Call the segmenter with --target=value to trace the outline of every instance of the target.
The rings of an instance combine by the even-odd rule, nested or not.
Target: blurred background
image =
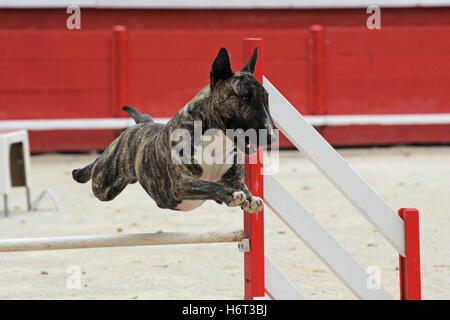
[[[221,46],[229,49],[234,69],[242,67],[242,38],[247,37],[261,37],[264,41],[264,74],[303,115],[441,114],[450,112],[450,2],[440,0],[416,1],[378,1],[380,29],[368,29],[367,24],[371,13],[366,13],[371,1],[294,1],[290,0],[220,1],[96,1],[92,0],[76,1],[46,0],[26,1],[0,0],[0,120],[29,119],[113,118],[126,116],[119,108],[127,104],[155,117],[170,117],[187,103],[209,80],[210,64]],[[450,124],[424,125],[364,125],[318,126],[320,133],[335,146],[386,145],[412,143],[448,143],[450,139]],[[32,152],[100,150],[105,148],[117,134],[110,130],[54,131],[42,130],[29,132]],[[74,11],[66,11],[69,6],[78,4],[80,9],[79,29],[67,29]],[[290,143],[283,137],[280,147],[291,147]]]

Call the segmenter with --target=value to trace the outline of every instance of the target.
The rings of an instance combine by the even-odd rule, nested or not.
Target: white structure
[[[30,177],[30,164],[29,149],[28,134],[26,130],[19,130],[15,131],[0,131],[0,192],[3,196],[4,202],[4,210],[6,217],[8,214],[8,195],[13,187],[25,187],[26,189],[28,210],[31,210],[30,193],[29,189],[31,184]]]
[[[402,259],[408,257],[408,250],[411,260],[416,252],[419,257],[418,240],[418,223],[416,233],[417,248],[415,252],[410,252],[406,246],[406,226],[404,220],[396,214],[374,190],[364,181],[312,126],[311,122],[301,115],[277,89],[264,77],[264,87],[268,92],[272,116],[277,126],[297,148],[302,151],[312,162],[384,237],[399,254]],[[380,299],[387,300],[392,298],[381,286],[375,289],[369,288],[367,284],[368,273],[314,218],[311,213],[292,196],[274,176],[266,175],[264,179],[264,201],[272,210],[308,247],[358,298],[371,300]],[[271,299],[304,299],[303,295],[281,273],[265,256],[265,292]],[[419,279],[415,288],[420,300],[420,262],[418,258],[415,265]],[[390,118],[386,116],[387,123],[393,121],[397,124],[404,124],[401,118]],[[362,118],[355,122],[365,123],[368,119]],[[340,118],[331,118],[333,121]]]
[[[84,236],[35,238],[23,239],[0,239],[0,252],[26,251],[45,250],[74,249],[116,247],[143,246],[181,244],[210,243],[237,242],[243,240],[244,234],[242,230],[234,231],[191,232],[168,232],[148,233],[117,235],[106,235]]]

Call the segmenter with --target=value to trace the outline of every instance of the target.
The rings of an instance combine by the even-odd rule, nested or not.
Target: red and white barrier
[[[398,217],[394,212],[385,202],[347,163],[334,149],[267,79],[263,76],[263,84],[269,94],[269,104],[271,108],[272,117],[280,130],[298,149],[303,151],[313,163],[334,185],[388,241],[397,251],[400,256],[400,271],[401,299],[421,299],[420,274],[420,254],[418,212],[416,209],[400,209]],[[367,283],[368,274],[313,217],[273,176],[264,176],[260,172],[260,179],[253,177],[254,181],[264,180],[264,199],[266,203],[288,226],[327,266],[359,299],[393,299],[382,287],[376,289],[368,288]],[[303,296],[292,289],[292,284],[286,279],[281,274],[271,262],[266,258],[266,281],[269,285],[265,286],[267,294],[273,298],[290,298],[297,299]],[[243,41],[252,41],[261,46],[262,40],[253,39]],[[254,244],[250,238],[250,249],[255,251]],[[275,276],[278,281],[271,281]],[[255,294],[253,298],[259,296]]]

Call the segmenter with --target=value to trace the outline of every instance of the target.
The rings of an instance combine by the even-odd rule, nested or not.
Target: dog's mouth
[[[250,155],[256,153],[258,148],[258,142],[256,141],[251,141],[254,140],[246,136],[243,140],[244,141],[238,141],[238,140],[235,136],[235,140],[234,143],[236,147],[239,151],[243,152],[247,155]]]
[[[244,151],[246,155],[250,155],[256,153],[258,148],[258,145],[249,140],[248,137],[246,137],[245,142],[245,146]]]
[[[274,134],[275,130],[269,130],[269,135],[265,138],[260,136],[256,137],[250,138],[250,136],[234,136],[234,143],[236,147],[239,151],[243,152],[247,155],[251,155],[257,152],[257,151],[260,146],[269,146],[273,144],[277,139],[277,134]]]

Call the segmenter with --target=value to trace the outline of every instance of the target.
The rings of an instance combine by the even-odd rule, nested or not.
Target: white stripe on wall
[[[382,7],[422,7],[445,6],[450,6],[450,0],[349,0],[306,0],[302,1],[296,0],[214,0],[154,0],[150,1],[146,0],[0,0],[0,8],[64,8],[70,5],[76,5],[87,8],[163,8],[172,9],[179,8],[202,9],[208,8],[215,9],[227,9],[238,8],[242,9],[261,8],[362,8],[366,8],[370,5],[376,4]]]

